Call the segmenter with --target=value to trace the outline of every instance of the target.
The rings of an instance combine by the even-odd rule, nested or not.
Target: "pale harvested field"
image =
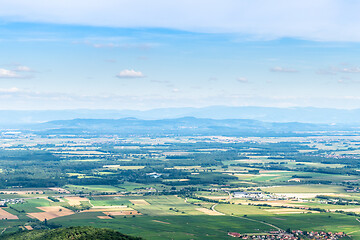
[[[190,154],[192,153],[187,152],[173,151],[171,152],[163,152],[163,155],[166,156],[185,156]]]
[[[7,212],[7,211],[4,210],[4,208],[0,208],[0,219],[6,219],[4,218],[9,219],[18,219],[18,218],[17,216]]]
[[[279,200],[277,201],[256,201],[257,204],[268,204],[272,206],[279,207],[279,206],[296,207],[303,207],[306,205],[296,204],[291,201],[283,200]]]
[[[27,225],[25,226],[24,227],[28,230],[33,230],[33,228],[31,226]]]
[[[146,167],[144,166],[129,166],[113,165],[104,165],[103,168],[118,169],[127,170],[131,170],[142,169]]]
[[[318,213],[315,211],[311,211],[299,209],[267,209],[264,211],[270,212],[274,214],[298,214],[311,212],[314,213]]]
[[[56,151],[58,152],[53,152],[57,154],[61,154],[78,155],[108,155],[109,153],[102,152],[98,151]]]
[[[114,212],[121,211],[130,211],[135,210],[126,206],[95,206],[91,208],[91,209],[83,211],[84,212],[99,212],[110,211]]]
[[[314,198],[319,195],[334,196],[338,194],[330,193],[277,193],[274,195],[282,196],[290,198],[294,198],[305,199]]]
[[[66,216],[74,214],[74,212],[68,209],[64,208],[60,206],[52,206],[48,207],[36,207],[39,209],[45,212],[29,213],[28,215],[37,219],[41,221],[43,221],[46,219],[48,220],[59,217]],[[60,210],[61,208],[61,212]]]
[[[130,215],[141,215],[141,213],[139,213],[139,212],[135,210],[129,211],[125,210],[127,211],[118,211],[112,212],[114,211],[110,212],[103,212],[104,214],[109,215],[115,216]]]
[[[67,199],[69,204],[75,206],[73,205],[78,205],[82,204],[79,202],[84,201],[89,201],[89,199],[80,197],[65,197],[66,201]]]
[[[156,222],[166,224],[170,224],[170,223],[157,220],[153,220],[151,221]]]
[[[138,199],[134,200],[128,200],[135,205],[150,205],[146,200],[142,199]]]
[[[209,215],[215,215],[213,216],[218,215],[224,215],[224,214],[217,212],[211,210],[206,208],[196,208],[196,210],[206,214]]]
[[[0,191],[1,194],[17,194],[21,195],[30,194],[44,194],[44,192],[42,191]]]
[[[61,193],[69,193],[67,194],[71,193],[67,190],[62,188],[48,188],[51,190]]]
[[[335,212],[336,210],[340,211],[349,212],[360,213],[360,208],[350,208],[344,209],[346,208],[342,209],[340,208],[338,209],[330,209],[331,212]]]
[[[111,217],[107,216],[96,216],[100,219],[113,219]]]
[[[120,209],[129,208],[125,205],[116,205],[114,206],[95,206],[90,209]]]
[[[182,182],[189,181],[189,179],[167,179],[163,181],[170,182]]]

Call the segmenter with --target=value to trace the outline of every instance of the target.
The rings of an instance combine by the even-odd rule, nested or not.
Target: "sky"
[[[215,105],[238,106],[301,107],[343,108],[347,109],[360,108],[360,14],[360,0],[303,0],[299,1],[277,0],[172,0],[105,0],[50,1],[40,0],[0,0],[0,109],[24,110],[71,109],[134,109],[141,110],[174,107],[202,107]]]

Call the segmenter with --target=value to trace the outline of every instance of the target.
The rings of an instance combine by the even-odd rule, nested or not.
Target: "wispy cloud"
[[[294,73],[298,72],[297,70],[292,68],[288,68],[276,66],[276,67],[271,68],[270,70],[271,72],[275,72],[290,73]]]
[[[162,84],[169,84],[170,82],[169,81],[161,80],[151,80],[151,82]]]
[[[34,70],[27,66],[20,65],[18,66],[14,69],[14,71],[19,72],[34,72]]]
[[[329,68],[319,69],[316,71],[316,74],[323,75],[336,75],[338,71],[338,69],[334,67],[327,67]]]
[[[360,73],[360,67],[358,66],[352,66],[348,64],[347,65],[346,67],[342,66],[336,67],[332,66],[327,68],[320,69],[316,71],[317,74],[330,75],[335,75],[339,73]]]
[[[135,48],[145,50],[153,48],[156,44],[148,43],[131,43],[133,44],[126,43],[122,44],[112,43],[93,43],[92,46],[96,48],[121,48],[128,49]]]
[[[339,70],[340,72],[347,73],[360,73],[360,67],[351,67],[349,68],[343,68]]]
[[[20,78],[20,77],[16,72],[11,70],[5,69],[0,68],[0,78]]]
[[[243,77],[240,77],[236,79],[238,82],[243,83],[248,83],[249,82],[247,78]]]
[[[103,61],[110,63],[115,63],[118,61],[114,59],[106,59]]]
[[[144,78],[145,76],[142,72],[133,70],[131,69],[132,70],[124,69],[126,70],[122,70],[118,75],[117,73],[116,77],[121,78]]]
[[[360,1],[328,0],[304,0],[300,1],[278,0],[253,0],[249,1],[229,0],[217,1],[199,0],[195,1],[185,0],[166,1],[160,0],[152,0],[151,3],[147,0],[128,1],[110,0],[103,2],[96,0],[80,0],[76,1],[66,0],[61,1],[25,0],[14,0],[10,1],[3,1],[0,10],[0,16],[7,21],[20,21],[100,26],[122,27],[129,28],[167,28],[201,32],[232,33],[238,33],[250,35],[260,39],[269,39],[289,37],[322,41],[360,41],[360,33],[358,29],[360,18],[358,12]],[[94,19],[94,12],[98,14]]]
[[[0,88],[0,94],[3,93],[17,93],[22,91],[18,88],[14,87],[10,88]]]

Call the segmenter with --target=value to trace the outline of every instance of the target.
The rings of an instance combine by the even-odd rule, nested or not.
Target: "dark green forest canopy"
[[[32,240],[61,240],[65,239],[82,240],[140,240],[143,238],[129,236],[113,230],[100,228],[100,229],[92,227],[71,227],[67,228],[63,228],[48,230],[34,230],[34,231],[18,233],[7,236],[0,238],[4,240],[17,240],[21,239]]]

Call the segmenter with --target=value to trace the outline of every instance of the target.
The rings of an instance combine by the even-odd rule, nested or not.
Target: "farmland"
[[[228,239],[227,232],[238,232],[244,234],[258,234],[278,230],[296,229],[307,231],[345,232],[353,239],[360,239],[360,153],[360,138],[356,136],[336,136],[330,135],[294,137],[226,137],[222,136],[124,137],[114,135],[98,136],[57,134],[50,137],[27,132],[16,135],[2,134],[0,140],[0,203],[0,231],[4,236],[13,232],[73,226],[90,226],[111,228],[133,236],[141,236],[147,239]]]

